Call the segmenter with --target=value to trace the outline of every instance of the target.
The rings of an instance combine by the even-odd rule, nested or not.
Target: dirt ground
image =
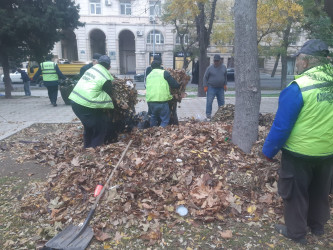
[[[275,233],[272,225],[264,221],[243,223],[236,218],[210,222],[199,222],[187,217],[178,217],[173,223],[160,224],[160,235],[157,240],[146,240],[142,235],[142,229],[134,227],[121,229],[116,232],[109,232],[113,237],[103,242],[93,240],[88,249],[185,249],[189,250],[194,249],[318,249],[333,249],[333,219],[330,220],[325,229],[327,234],[319,238],[310,234],[307,239],[309,243],[305,246],[297,244]],[[48,240],[41,228],[46,228],[50,225],[40,225],[40,221],[25,219],[20,208],[20,201],[27,189],[28,185],[40,185],[41,182],[45,181],[50,170],[42,161],[27,160],[21,148],[42,141],[45,136],[52,137],[65,130],[68,125],[62,124],[36,124],[0,142],[0,212],[1,216],[0,225],[0,246],[4,249],[39,249]]]

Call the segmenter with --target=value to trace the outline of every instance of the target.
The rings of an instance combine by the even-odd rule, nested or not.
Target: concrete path
[[[54,107],[51,105],[47,96],[47,90],[44,88],[37,88],[31,90],[33,96],[25,97],[23,92],[12,92],[13,98],[11,99],[0,98],[0,140],[5,138],[35,123],[66,123],[79,122],[77,119],[70,106],[64,104],[59,91],[58,100],[58,106]],[[180,120],[184,120],[188,118],[205,118],[206,97],[195,97],[193,98],[184,98],[178,106],[178,116]],[[278,102],[278,97],[262,97],[260,111],[262,113],[276,113]],[[143,100],[136,105],[136,112],[147,111],[147,103]],[[236,98],[232,97],[226,97],[226,104],[234,104]],[[217,102],[215,98],[213,105],[213,115],[217,110]],[[233,92],[229,92],[230,95]]]

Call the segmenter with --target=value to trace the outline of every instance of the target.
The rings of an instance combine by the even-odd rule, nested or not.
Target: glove
[[[227,89],[227,85],[224,85],[224,90],[226,93]]]
[[[264,156],[266,160],[270,162],[274,162],[274,160],[270,158],[269,158],[266,156]]]
[[[206,92],[208,91],[208,87],[206,85],[204,88],[205,93]]]
[[[276,160],[270,158],[263,154],[262,154],[265,159],[270,162],[275,162]]]

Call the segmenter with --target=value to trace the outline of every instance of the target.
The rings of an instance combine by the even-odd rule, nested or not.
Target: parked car
[[[17,72],[11,73],[10,72],[10,77],[12,81],[12,83],[23,83],[23,82],[21,78],[21,73],[20,73],[16,71]],[[0,80],[0,82],[3,82],[4,75],[2,73]],[[21,69],[25,71],[27,70],[23,69]]]
[[[234,68],[227,68],[227,81],[234,81],[235,80],[234,73]]]
[[[134,80],[138,82],[143,82],[144,80],[144,74],[139,74],[141,73],[134,75]]]

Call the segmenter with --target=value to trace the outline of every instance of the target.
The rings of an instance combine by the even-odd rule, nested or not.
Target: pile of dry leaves
[[[180,88],[178,89],[170,89],[171,93],[173,97],[177,102],[181,102],[182,99],[185,93],[186,87],[190,79],[190,76],[186,74],[185,70],[184,69],[180,70],[168,68],[167,70],[174,79],[180,84]]]
[[[92,223],[97,239],[104,240],[108,238],[108,232],[118,226],[127,227],[135,225],[145,231],[154,228],[154,224],[164,221],[173,220],[179,216],[176,212],[177,206],[182,205],[188,208],[190,217],[196,220],[209,221],[230,218],[240,221],[252,221],[275,220],[281,217],[281,201],[277,194],[277,174],[278,162],[272,163],[263,160],[260,155],[263,142],[273,119],[264,119],[267,123],[260,126],[260,139],[254,146],[251,154],[245,154],[230,142],[231,135],[233,106],[228,105],[224,108],[228,115],[224,118],[220,118],[218,122],[185,122],[178,126],[169,126],[165,129],[156,127],[144,130],[136,130],[122,136],[122,141],[94,149],[82,150],[82,136],[76,124],[55,139],[47,139],[28,148],[27,158],[36,160],[42,163],[49,164],[52,170],[45,185],[39,186],[33,185],[22,200],[21,205],[22,217],[29,219],[38,218],[47,224],[51,224],[53,228],[63,228],[66,224],[83,222],[94,200],[93,193],[96,185],[104,183],[115,166],[127,143],[130,139],[134,141],[118,170],[115,178],[111,182],[111,186],[118,186],[107,192],[100,202]]]
[[[124,114],[125,112],[126,116],[129,113],[134,115],[135,113],[135,106],[138,102],[137,97],[137,89],[136,91],[135,86],[133,83],[132,79],[125,79],[115,78],[112,82],[112,100],[114,104],[115,108],[115,111]]]

